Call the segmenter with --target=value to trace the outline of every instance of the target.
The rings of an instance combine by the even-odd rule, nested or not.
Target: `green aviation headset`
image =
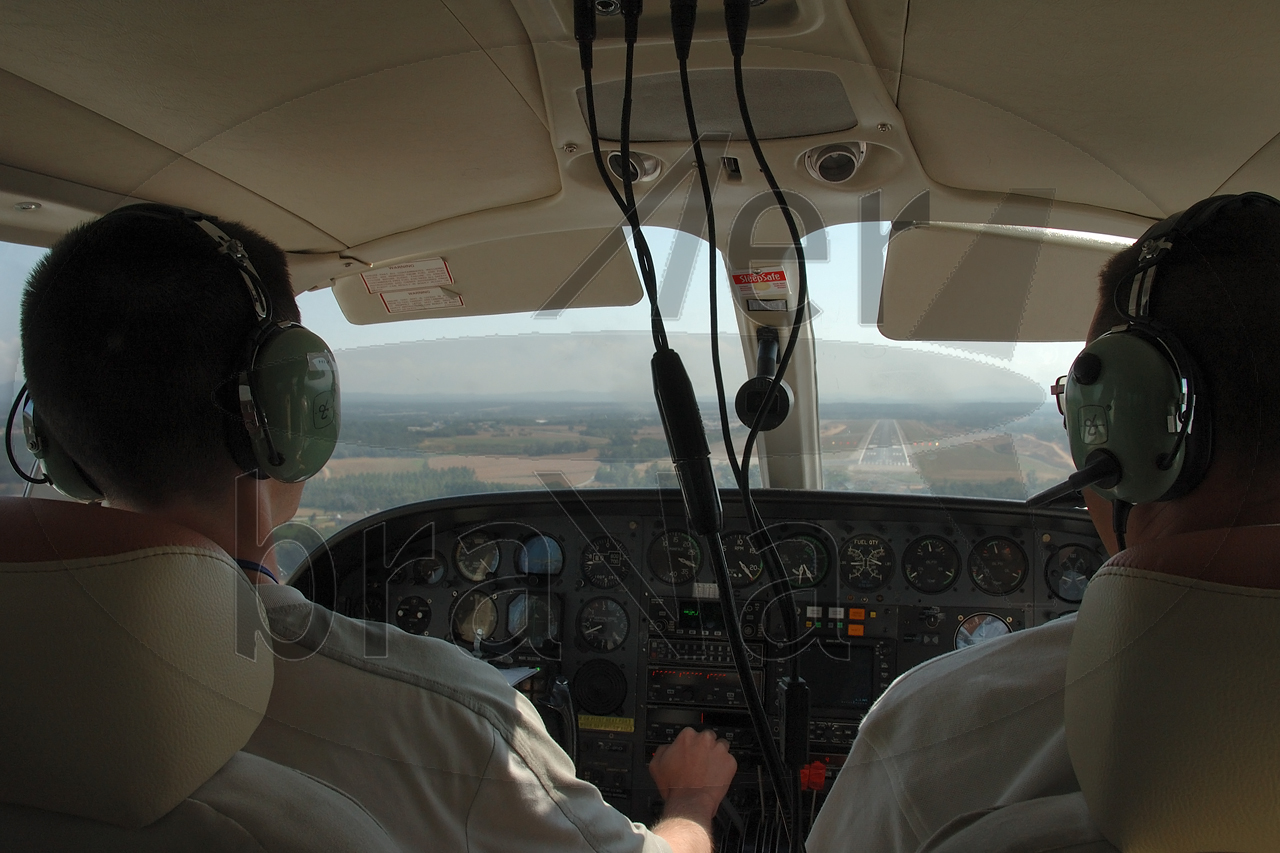
[[[1079,488],[1089,484],[1099,494],[1117,504],[1116,532],[1122,533],[1128,505],[1180,498],[1199,484],[1208,469],[1212,451],[1212,417],[1201,376],[1191,356],[1174,335],[1150,315],[1150,303],[1161,269],[1176,263],[1191,234],[1220,215],[1248,204],[1280,204],[1278,200],[1259,192],[1211,197],[1152,226],[1138,241],[1140,255],[1128,288],[1116,288],[1116,309],[1128,321],[1089,343],[1074,361],[1069,372],[1052,387],[1063,415],[1077,472],[1068,482]]]
[[[244,284],[257,319],[246,341],[228,390],[235,396],[232,405],[239,416],[228,431],[227,446],[242,471],[288,483],[300,482],[316,474],[330,458],[340,430],[340,398],[336,362],[330,349],[320,337],[296,322],[275,319],[269,294],[240,241],[233,239],[202,214],[191,210],[150,203],[133,205],[108,213],[108,217],[136,216],[192,222],[214,241],[220,254],[229,259]],[[12,407],[6,432],[6,447],[11,463],[22,478],[34,483],[49,483],[65,495],[83,501],[102,501],[103,493],[55,440],[33,405],[27,410],[25,384]],[[40,460],[45,476],[37,480],[19,469],[8,441],[17,410],[23,409],[23,428],[28,449]]]

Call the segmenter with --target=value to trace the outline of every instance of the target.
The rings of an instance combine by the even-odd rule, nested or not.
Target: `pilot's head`
[[[1213,465],[1231,466],[1244,476],[1280,474],[1280,328],[1280,206],[1258,203],[1227,209],[1177,243],[1170,258],[1160,265],[1159,278],[1151,293],[1150,317],[1177,337],[1199,369],[1213,416]],[[1136,245],[1116,254],[1101,271],[1098,306],[1088,334],[1091,341],[1125,321],[1116,306],[1116,294],[1127,294],[1141,247]]]
[[[1250,199],[1227,205],[1187,233],[1175,235],[1152,280],[1146,317],[1175,347],[1185,351],[1181,357],[1198,376],[1199,400],[1192,423],[1200,434],[1204,462],[1202,472],[1160,496],[1154,495],[1169,486],[1152,466],[1153,496],[1135,500],[1134,521],[1182,499],[1203,500],[1207,493],[1232,499],[1223,502],[1224,518],[1205,520],[1205,524],[1232,525],[1231,512],[1280,494],[1280,356],[1280,205],[1268,199]],[[1108,382],[1104,370],[1117,367],[1131,371],[1133,359],[1108,362],[1098,340],[1112,330],[1126,327],[1131,320],[1120,309],[1130,309],[1145,293],[1130,300],[1143,247],[1140,243],[1115,255],[1101,271],[1098,305],[1089,331],[1090,351],[1102,352],[1104,375],[1097,388]],[[1144,391],[1144,375],[1131,372],[1122,384],[1125,392],[1112,395],[1114,422],[1108,424],[1110,442],[1114,446],[1134,424],[1125,421],[1119,402],[1131,391]],[[1174,437],[1164,427],[1164,408],[1153,414],[1154,429],[1135,431],[1145,444],[1172,442]],[[1091,505],[1096,521],[1102,521],[1104,510],[1094,493]],[[1130,456],[1129,468],[1137,468],[1143,463]],[[1106,534],[1111,525],[1109,519],[1098,528]],[[1158,449],[1150,449],[1151,460],[1161,458]],[[1112,350],[1119,355],[1136,355],[1135,351]],[[1088,448],[1072,447],[1077,455]]]
[[[200,227],[180,215],[117,214],[75,228],[59,240],[31,274],[23,300],[21,322],[22,357],[32,401],[46,431],[107,499],[142,510],[229,489],[244,466],[236,461],[254,458],[237,406],[235,377],[259,320],[250,292],[236,265]],[[269,300],[274,320],[299,320],[284,254],[278,246],[244,225],[209,218],[209,222],[243,247]]]

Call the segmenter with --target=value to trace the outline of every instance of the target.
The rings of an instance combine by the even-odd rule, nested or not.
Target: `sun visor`
[[[1020,226],[930,223],[917,225],[895,233],[889,242],[882,287],[878,325],[883,335],[894,340],[963,341],[1082,341],[1095,310],[1099,270],[1109,257],[1133,241],[1123,238]]]
[[[566,308],[633,305],[644,295],[622,231],[616,227],[524,236],[469,245],[370,265],[334,281],[333,292],[345,316],[353,325],[416,319],[542,311],[558,312]]]

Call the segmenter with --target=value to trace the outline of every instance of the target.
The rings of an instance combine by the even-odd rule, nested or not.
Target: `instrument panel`
[[[687,725],[714,728],[732,743],[740,771],[729,798],[736,819],[720,843],[724,849],[762,848],[747,837],[760,832],[760,757],[725,633],[725,619],[704,541],[689,531],[676,490],[563,490],[450,498],[402,507],[355,523],[313,554],[293,582],[310,598],[347,615],[389,622],[405,631],[452,642],[500,668],[525,667],[535,672],[520,684],[577,764],[579,776],[599,786],[606,799],[635,820],[650,821],[661,806],[645,767],[654,749]],[[1017,503],[974,499],[759,490],[755,503],[768,524],[781,576],[772,574],[734,493],[725,492],[725,545],[733,590],[756,681],[774,724],[778,723],[778,679],[799,674],[811,689],[810,756],[835,777],[867,709],[898,674],[927,659],[1054,619],[1074,610],[1106,555],[1085,512],[1069,509],[1029,510]]]

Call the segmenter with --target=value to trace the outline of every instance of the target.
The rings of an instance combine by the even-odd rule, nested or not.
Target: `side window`
[[[30,271],[44,254],[43,248],[0,242],[0,404],[6,417],[16,393],[22,384],[22,371],[20,362],[19,323],[21,296],[26,279]],[[0,495],[19,495],[23,493],[24,482],[12,471],[7,457],[0,460]],[[16,458],[25,470],[29,470],[34,460],[25,449],[18,422],[16,426],[19,431],[12,444]]]

